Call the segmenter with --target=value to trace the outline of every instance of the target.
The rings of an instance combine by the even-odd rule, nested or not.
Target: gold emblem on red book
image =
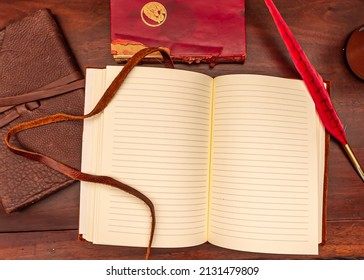
[[[167,17],[167,11],[166,9],[161,3],[157,2],[148,2],[148,3],[144,5],[141,11],[141,17],[144,23],[149,26],[152,27],[156,27],[161,25],[166,21]]]

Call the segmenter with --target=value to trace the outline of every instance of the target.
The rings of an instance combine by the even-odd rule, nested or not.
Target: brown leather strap
[[[52,82],[36,90],[18,95],[14,96],[0,97],[0,112],[4,112],[5,110],[9,109],[13,106],[19,105],[24,103],[33,101],[37,101],[41,99],[51,97],[84,87],[84,80],[79,72],[73,72],[73,73]]]
[[[147,55],[157,51],[161,53],[167,67],[173,68],[173,63],[167,52],[165,50],[158,48],[146,48],[135,54],[126,64],[121,71],[113,81],[92,111],[86,115],[80,116],[69,115],[61,113],[37,119],[32,121],[21,123],[11,128],[5,136],[5,143],[12,152],[27,158],[33,160],[43,163],[51,168],[60,172],[71,178],[78,180],[103,184],[115,187],[124,191],[142,200],[149,207],[151,214],[151,226],[150,237],[146,257],[148,260],[149,256],[154,234],[156,220],[154,206],[151,200],[143,194],[135,189],[110,177],[93,175],[85,173],[70,167],[51,158],[44,155],[29,151],[13,146],[10,142],[11,137],[24,130],[41,126],[51,123],[74,120],[82,120],[100,113],[108,104],[116,93],[123,82],[134,66],[135,66]]]
[[[26,111],[22,109],[32,110],[40,106],[39,105],[38,101],[43,99],[48,98],[59,95],[78,89],[84,88],[84,80],[79,72],[74,72],[70,74],[55,81],[54,81],[43,87],[33,91],[14,96],[2,97],[0,99],[0,114],[8,111],[4,116],[0,118],[0,128],[8,124],[17,118],[21,116],[21,112]]]
[[[9,110],[1,119],[0,117],[0,128],[10,123],[22,115],[22,113],[26,112],[27,111],[31,111],[39,107],[39,103],[37,101],[33,101],[23,104],[21,104],[11,108],[13,110]]]
[[[0,113],[6,112],[8,110],[14,107],[12,106],[3,106],[5,107],[0,107]]]
[[[45,88],[26,93],[20,95],[5,97],[0,98],[0,107],[9,106],[13,106],[33,101],[51,97],[55,96],[72,91],[78,89],[84,88],[84,79],[78,80],[70,83],[49,88]]]

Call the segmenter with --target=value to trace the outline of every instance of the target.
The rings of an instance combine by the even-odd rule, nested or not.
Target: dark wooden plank
[[[64,231],[17,233],[4,233],[0,234],[0,259],[143,259],[145,254],[145,248],[138,248],[96,245],[86,242],[77,240],[77,231],[73,230]],[[235,251],[217,247],[207,243],[202,245],[189,248],[171,249],[152,249],[151,259],[252,259],[256,260],[263,259],[315,259],[319,258],[328,259],[355,259],[364,258],[364,221],[344,221],[342,222],[329,222],[328,231],[328,239],[326,244],[321,246],[319,256],[285,255],[263,254]]]

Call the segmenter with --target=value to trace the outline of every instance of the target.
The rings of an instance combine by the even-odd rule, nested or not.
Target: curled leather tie
[[[26,111],[31,111],[39,107],[39,101],[43,99],[53,97],[59,95],[78,89],[84,88],[84,80],[79,72],[74,72],[64,77],[52,82],[45,86],[33,91],[14,96],[2,97],[0,99],[0,113],[4,113],[4,116],[0,118],[0,128],[5,126],[14,120],[21,116],[22,113]]]
[[[130,58],[121,71],[116,77],[107,89],[99,101],[91,112],[85,115],[80,116],[70,115],[62,113],[55,114],[16,125],[9,130],[5,136],[5,142],[9,149],[14,153],[22,156],[26,158],[40,162],[57,171],[73,179],[78,180],[108,185],[117,188],[130,194],[140,199],[149,207],[151,215],[151,225],[150,236],[146,254],[146,259],[150,258],[149,257],[154,234],[156,221],[154,205],[150,199],[137,190],[119,181],[107,176],[101,176],[84,173],[79,170],[75,169],[44,155],[13,146],[10,142],[11,137],[24,130],[59,122],[77,120],[82,120],[93,116],[103,111],[117,92],[123,82],[134,66],[135,66],[147,55],[156,52],[161,52],[167,67],[173,68],[173,63],[169,55],[165,50],[158,48],[145,48],[140,51]]]

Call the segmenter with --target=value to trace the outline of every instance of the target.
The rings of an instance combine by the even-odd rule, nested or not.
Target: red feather
[[[264,0],[276,24],[278,30],[288,50],[297,70],[300,74],[315,104],[319,116],[323,124],[328,132],[339,141],[342,145],[346,145],[347,143],[345,132],[342,124],[338,116],[327,91],[324,86],[323,79],[316,71],[309,61],[302,49],[277,9],[272,0]]]

